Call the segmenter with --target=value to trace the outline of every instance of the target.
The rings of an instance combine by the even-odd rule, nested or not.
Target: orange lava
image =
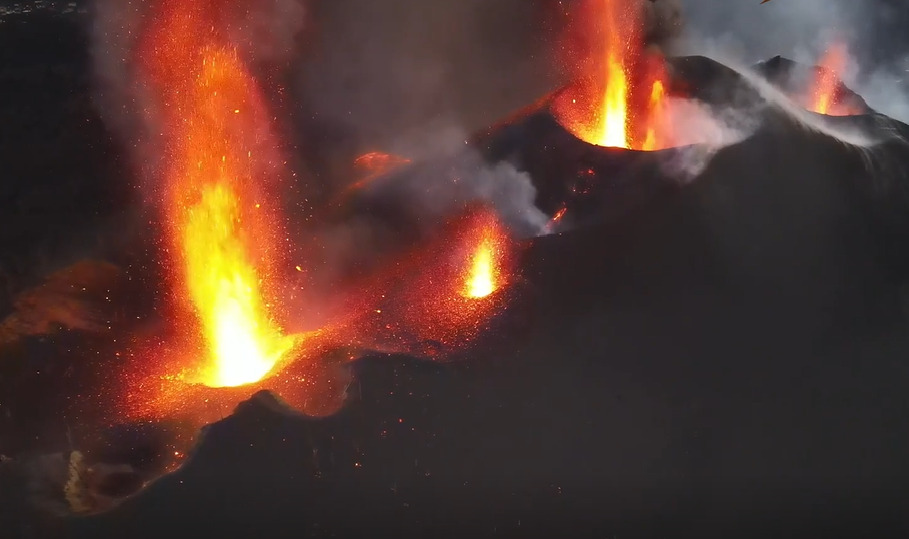
[[[483,237],[473,253],[469,271],[466,279],[464,293],[466,297],[477,299],[486,297],[493,293],[497,287],[497,279],[495,263],[496,257],[496,251],[495,239],[489,230]]]
[[[548,233],[551,233],[558,225],[561,222],[568,210],[567,206],[563,205],[551,218],[548,222],[544,230]]]
[[[141,60],[159,108],[164,154],[164,188],[161,207],[167,224],[167,251],[172,269],[176,325],[189,331],[190,354],[202,360],[184,373],[188,381],[215,387],[233,387],[254,383],[268,376],[299,340],[283,333],[277,318],[275,267],[286,263],[281,254],[281,225],[273,188],[284,173],[278,145],[271,131],[270,117],[255,79],[217,25],[218,1],[163,0],[158,6],[157,16],[143,43]]]
[[[834,116],[844,116],[860,114],[861,111],[847,103],[842,102],[840,74],[844,72],[847,66],[848,56],[848,51],[844,43],[836,43],[827,50],[821,60],[811,88],[808,93],[806,107],[814,112]]]
[[[289,176],[263,92],[230,38],[231,28],[223,9],[243,10],[225,0],[158,0],[138,47],[138,80],[152,97],[143,109],[160,153],[153,165],[158,206],[164,221],[163,250],[171,301],[163,308],[168,327],[137,329],[123,358],[123,383],[112,412],[138,421],[180,417],[201,424],[229,415],[237,404],[259,390],[272,390],[291,406],[313,416],[333,413],[343,404],[352,373],[346,364],[370,350],[431,354],[441,347],[454,350],[477,337],[505,301],[504,291],[513,281],[512,242],[492,210],[474,209],[450,222],[422,244],[374,270],[356,276],[364,282],[341,284],[317,310],[329,312],[319,330],[293,335],[283,329],[290,306],[281,304],[280,298],[293,298],[277,272],[295,273],[280,209],[281,180]],[[376,152],[359,159],[357,165],[373,175],[408,161]],[[309,273],[296,266],[306,285]]]
[[[372,151],[359,156],[355,159],[353,164],[357,177],[356,181],[347,187],[342,193],[342,197],[346,196],[368,185],[374,180],[402,166],[413,162],[409,159],[404,157],[377,151]]]
[[[659,117],[663,111],[665,95],[664,83],[660,80],[653,81],[649,106],[652,114]],[[652,151],[656,149],[658,144],[657,137],[657,129],[654,122],[649,122],[646,128],[646,135],[641,149],[647,151]]]
[[[356,158],[354,162],[355,167],[369,176],[383,174],[401,165],[410,163],[411,160],[403,157],[382,152],[374,151],[362,155]]]
[[[580,24],[573,25],[574,32],[579,34],[585,45],[578,61],[577,83],[558,94],[553,105],[553,110],[560,123],[580,139],[599,146],[647,150],[653,150],[671,146],[672,140],[666,114],[665,69],[662,57],[645,51],[643,41],[643,6],[639,0],[586,0],[579,13]]]

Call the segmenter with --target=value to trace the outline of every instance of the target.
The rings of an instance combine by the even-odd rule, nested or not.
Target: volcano
[[[35,530],[20,521],[38,507],[44,519],[40,534],[73,537],[159,537],[181,533],[228,537],[371,536],[381,531],[404,536],[590,535],[595,536],[739,536],[742,529],[761,537],[803,533],[904,535],[909,529],[904,510],[909,419],[905,395],[909,258],[909,126],[871,111],[840,117],[800,116],[769,98],[753,79],[707,57],[667,58],[666,91],[711,118],[730,110],[746,111],[749,120],[735,137],[715,137],[699,129],[681,145],[649,151],[603,146],[584,141],[564,126],[551,108],[560,91],[470,137],[467,144],[427,160],[396,159],[348,193],[332,219],[365,221],[395,252],[442,237],[402,265],[433,268],[467,236],[467,272],[455,272],[454,305],[507,293],[508,301],[477,305],[495,310],[488,327],[452,362],[429,361],[425,354],[358,350],[331,390],[345,399],[339,412],[319,418],[301,413],[268,391],[259,392],[231,411],[212,402],[214,420],[200,432],[175,420],[117,425],[92,438],[80,424],[44,430],[64,413],[112,390],[110,374],[122,347],[80,325],[83,301],[64,312],[35,307],[69,298],[57,272],[35,293],[19,294],[14,321],[53,311],[46,324],[66,326],[56,335],[10,335],[13,348],[0,357],[5,414],[0,440],[16,440],[0,467],[0,513],[5,530]],[[527,233],[506,263],[497,256],[509,240],[487,213],[469,213],[449,231],[427,230],[427,214],[403,195],[429,178],[455,185],[467,173],[503,163],[528,175],[536,190],[535,206],[555,223],[544,232]],[[119,312],[100,316],[114,335],[153,333],[152,265],[143,255],[153,240],[107,241],[102,254],[130,270],[123,289],[108,265],[79,264],[80,283]],[[68,487],[72,468],[92,467],[88,489],[105,513],[73,517]],[[448,280],[445,272],[425,274],[401,309],[421,320],[438,298],[422,292]],[[439,338],[434,324],[411,326],[422,342]],[[173,438],[195,438],[187,455]],[[369,273],[357,259],[352,273]]]
[[[902,140],[889,135],[872,147],[850,146],[767,105],[755,133],[719,150],[697,179],[681,182],[665,166],[685,148],[650,152],[598,147],[575,138],[552,117],[544,101],[471,138],[471,146],[491,162],[507,159],[530,174],[539,190],[539,207],[554,211],[580,176],[593,169],[591,189],[567,210],[578,217],[569,228],[533,240],[520,256],[521,295],[498,315],[504,322],[470,350],[470,361],[439,364],[398,355],[371,354],[353,364],[354,380],[341,413],[319,420],[292,412],[268,393],[259,393],[226,418],[209,426],[183,466],[103,515],[64,520],[60,525],[74,537],[157,537],[177,530],[230,535],[369,534],[381,529],[411,536],[448,530],[476,534],[559,532],[723,535],[746,525],[757,533],[785,530],[842,530],[857,522],[896,532],[906,528],[898,503],[905,481],[900,472],[908,442],[901,356],[907,347],[902,285],[907,275],[906,176],[909,154]],[[737,72],[704,57],[672,59],[673,80],[714,109],[761,98]],[[423,166],[438,170],[439,163],[411,163],[374,180],[351,201],[348,212],[400,218],[385,225],[408,228],[405,211],[376,208],[397,198],[387,194]],[[859,117],[838,119],[860,130],[882,123]],[[906,126],[887,119],[888,125],[905,134]]]

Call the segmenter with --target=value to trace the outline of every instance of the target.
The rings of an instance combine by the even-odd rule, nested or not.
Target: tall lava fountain
[[[579,138],[589,143],[601,146],[645,150],[653,150],[672,145],[670,129],[665,111],[666,89],[664,61],[660,55],[645,48],[644,37],[644,5],[638,0],[585,0],[571,31],[571,41],[580,44],[580,50],[573,53],[581,57],[568,59],[578,66],[577,81],[560,94],[554,104],[554,110],[561,123]]]
[[[178,322],[192,354],[203,360],[184,371],[185,381],[217,387],[237,386],[255,382],[268,375],[293,347],[297,337],[285,335],[277,318],[275,269],[283,263],[281,225],[273,189],[285,171],[261,91],[235,47],[228,40],[218,23],[219,0],[162,0],[154,10],[157,14],[139,46],[141,67],[154,96],[155,113],[162,128],[163,188],[159,191],[167,230],[166,243]]]

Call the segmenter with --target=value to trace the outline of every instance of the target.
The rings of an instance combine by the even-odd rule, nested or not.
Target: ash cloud
[[[452,125],[469,132],[484,127],[498,118],[537,99],[558,84],[550,64],[553,31],[548,33],[540,16],[546,12],[548,0],[471,0],[426,2],[422,0],[335,0],[318,2],[314,7],[315,26],[308,55],[299,72],[299,91],[307,114],[333,126],[361,147],[380,145],[384,150],[402,153],[401,149]]]
[[[682,35],[684,28],[681,0],[644,0],[645,42],[649,45],[664,48],[670,48],[672,43]]]
[[[307,54],[297,75],[297,95],[301,103],[301,151],[327,163],[319,174],[324,190],[337,192],[354,181],[349,164],[359,155],[376,150],[399,155],[426,165],[382,196],[392,198],[418,216],[420,227],[433,228],[458,211],[466,203],[480,201],[491,205],[511,229],[521,236],[537,234],[547,219],[534,205],[536,193],[530,176],[506,163],[486,163],[478,153],[465,148],[465,141],[472,133],[533,102],[561,84],[551,59],[558,29],[546,25],[545,13],[556,4],[548,0],[471,0],[428,2],[421,0],[334,0],[314,4],[315,25]],[[352,232],[336,231],[331,235],[351,241],[370,236],[360,224],[350,224]]]

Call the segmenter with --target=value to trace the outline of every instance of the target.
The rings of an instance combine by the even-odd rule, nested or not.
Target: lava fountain
[[[806,108],[817,113],[834,116],[844,116],[860,114],[862,111],[851,105],[843,99],[840,76],[846,69],[848,58],[848,51],[844,43],[836,43],[827,49],[820,62],[810,88],[804,100]]]
[[[572,31],[582,43],[581,59],[572,59],[579,67],[578,82],[568,87],[556,97],[552,107],[559,122],[576,136],[586,142],[600,146],[645,150],[654,150],[672,145],[665,110],[666,93],[664,60],[658,54],[645,51],[643,39],[643,7],[639,0],[586,0],[579,13],[581,24],[572,25]]]
[[[485,298],[496,290],[497,277],[495,273],[496,247],[492,231],[484,230],[479,244],[474,251],[465,288],[465,296],[469,298]]]
[[[362,311],[363,315],[356,323],[358,338],[372,340],[364,343],[364,347],[442,359],[450,353],[465,349],[489,327],[498,314],[505,310],[510,296],[508,290],[517,280],[515,252],[518,247],[494,211],[484,206],[468,208],[448,222],[430,238],[399,258],[396,263],[387,267],[386,273],[366,286],[361,297],[375,296],[370,302],[372,309]]]
[[[281,249],[281,227],[271,192],[283,173],[280,155],[260,89],[238,53],[216,25],[219,1],[214,0],[164,0],[157,6],[155,18],[140,48],[142,66],[156,100],[162,133],[164,189],[159,195],[167,230],[166,245],[178,320],[194,356],[204,358],[200,363],[184,370],[186,381],[216,387],[234,387],[256,382],[269,375],[294,346],[299,337],[285,335],[275,316],[277,288],[273,272],[283,261]]]

